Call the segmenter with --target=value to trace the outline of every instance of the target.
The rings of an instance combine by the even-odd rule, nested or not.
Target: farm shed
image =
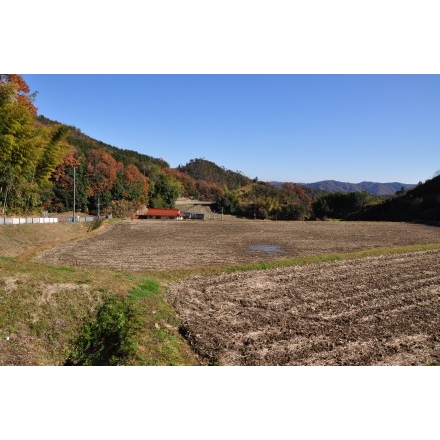
[[[138,214],[134,216],[134,219],[183,219],[183,214],[180,210],[176,209],[168,209],[162,208],[164,209],[154,208],[147,208],[146,212],[142,214]]]

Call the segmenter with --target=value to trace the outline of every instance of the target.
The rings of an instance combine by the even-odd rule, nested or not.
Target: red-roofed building
[[[183,219],[184,215],[181,211],[177,209],[155,208],[147,208],[146,212],[142,214],[138,214],[134,216],[134,219]]]

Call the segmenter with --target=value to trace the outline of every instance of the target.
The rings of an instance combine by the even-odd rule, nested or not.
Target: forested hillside
[[[0,201],[3,214],[35,214],[45,210],[52,212],[72,211],[74,201],[74,185],[76,210],[96,214],[111,213],[116,216],[130,216],[142,206],[159,207],[173,207],[179,196],[209,201],[215,201],[224,188],[236,188],[250,182],[248,178],[212,164],[204,167],[204,161],[197,159],[191,161],[186,168],[194,171],[194,164],[200,167],[199,173],[188,174],[184,170],[172,169],[164,159],[156,158],[131,150],[121,149],[89,137],[78,128],[48,119],[42,115],[37,116],[37,110],[33,103],[35,97],[21,76],[3,74],[0,78]]]
[[[223,209],[223,212],[245,217],[250,218],[266,219],[289,220],[304,220],[310,218],[313,199],[313,191],[293,183],[285,183],[280,187],[278,187],[266,182],[255,182],[235,190],[231,190],[227,188],[223,189],[217,199],[216,206],[217,210]]]
[[[191,160],[185,166],[179,166],[177,170],[186,174],[197,180],[201,180],[214,183],[220,187],[226,187],[232,190],[234,190],[247,185],[253,181],[238,171],[231,171],[214,163],[204,159],[199,158]]]
[[[4,75],[0,76],[0,160],[0,200],[3,214],[39,214],[43,209],[53,213],[73,210],[75,192],[75,210],[93,214],[112,214],[119,217],[130,216],[142,206],[159,207],[173,207],[179,196],[214,202],[223,212],[254,218],[304,219],[309,217],[312,200],[311,194],[298,185],[285,184],[280,188],[245,176],[241,173],[232,171],[203,159],[192,159],[185,165],[173,170],[163,158],[156,158],[130,150],[118,148],[87,136],[78,128],[55,121],[38,114],[33,102],[35,96],[20,75]]]
[[[335,192],[325,192],[315,197],[312,207],[312,215],[314,219],[325,219],[329,218],[338,219],[346,219],[356,214],[367,206],[372,206],[381,203],[383,199],[377,196],[375,196],[365,191],[346,192],[342,191]]]
[[[131,217],[141,206],[173,208],[178,197],[185,197],[212,202],[215,209],[231,214],[248,218],[290,220],[319,219],[333,218],[359,220],[403,220],[440,221],[440,176],[432,179],[407,192],[402,188],[385,201],[365,191],[345,192],[327,192],[293,183],[273,184],[252,179],[237,171],[232,171],[202,158],[191,159],[187,164],[174,169],[162,158],[156,158],[130,150],[118,148],[87,136],[78,129],[39,115],[34,104],[35,93],[31,93],[28,86],[20,75],[2,74],[0,78],[0,204],[3,215],[28,214],[41,214],[42,209],[53,213],[73,210],[74,186],[76,210],[92,214],[112,214],[118,217]]]
[[[435,177],[417,185],[414,189],[396,195],[378,204],[366,206],[358,212],[349,217],[354,220],[394,221],[414,221],[419,222],[436,223],[440,222],[440,175]]]
[[[343,182],[332,180],[327,180],[318,182],[305,184],[305,186],[328,192],[365,192],[379,196],[386,196],[393,195],[396,191],[400,191],[401,189],[408,190],[414,188],[415,184],[408,184],[397,182],[382,183],[374,182],[365,182],[355,183]]]
[[[323,193],[315,197],[312,206],[312,218],[321,219],[331,218],[347,220],[380,221],[398,221],[413,222],[436,223],[440,221],[440,175],[417,185],[414,189],[407,191],[402,189],[386,199],[370,194],[364,191],[348,192],[335,192]]]
[[[117,216],[130,216],[139,208],[144,205],[155,207],[173,207],[177,198],[185,191],[178,179],[168,172],[169,166],[164,160],[158,159],[129,150],[123,150],[93,139],[74,127],[50,120],[41,115],[37,117],[37,110],[33,103],[35,94],[30,93],[29,88],[20,75],[1,74],[0,79],[0,202],[3,214],[32,214],[47,210],[51,212],[61,212],[73,210],[74,182],[76,210],[91,213],[111,213]]]
[[[251,179],[240,172],[229,170],[203,158],[192,160],[184,166],[178,167],[175,173],[183,173],[198,182],[203,182],[216,188],[211,199],[215,201],[215,209],[226,213],[248,218],[289,220],[310,219],[312,200],[316,192],[312,189],[308,189],[300,185],[292,183],[284,183],[280,187],[267,182],[260,182],[257,178]]]
[[[130,216],[139,208],[144,205],[148,205],[152,207],[173,207],[176,200],[183,191],[182,186],[179,181],[166,172],[169,167],[168,163],[160,158],[156,158],[130,150],[120,149],[92,138],[84,134],[76,127],[68,126],[66,141],[70,148],[68,153],[53,175],[54,191],[53,203],[48,207],[49,210],[62,211],[70,207],[72,202],[73,174],[73,166],[76,166],[76,178],[77,204],[80,209],[93,212],[111,213],[117,216]],[[53,122],[42,116],[38,116],[39,122],[50,126]]]

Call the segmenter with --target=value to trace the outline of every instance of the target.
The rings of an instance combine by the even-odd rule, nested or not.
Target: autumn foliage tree
[[[115,184],[112,193],[113,198],[110,204],[108,211],[117,217],[130,217],[132,214],[143,206],[147,204],[148,196],[148,184],[149,178],[142,174],[134,164],[129,164],[118,171]]]
[[[103,149],[98,149],[96,150],[89,150],[86,154],[87,177],[89,184],[87,191],[89,201],[89,205],[93,211],[106,208],[111,203],[112,197],[112,192],[111,192],[115,185],[119,171],[123,169],[123,164],[115,160],[110,153]]]
[[[63,154],[63,147],[60,142],[66,134],[65,128],[57,124],[51,127],[37,126],[36,121],[36,110],[32,102],[32,97],[29,93],[29,88],[20,75],[1,75],[0,76],[0,198],[3,214],[9,209],[13,212],[25,212],[42,207],[42,195],[48,188],[51,174],[59,162]]]
[[[177,179],[163,172],[154,175],[154,179],[151,183],[149,190],[149,206],[157,208],[174,208],[177,199],[183,191],[183,186]]]
[[[88,183],[85,163],[74,147],[70,147],[64,156],[61,163],[57,166],[51,177],[53,185],[53,198],[47,201],[47,209],[56,212],[61,212],[73,209],[73,196],[74,180],[75,180],[76,204],[78,211],[86,211],[88,204],[87,193]],[[74,178],[74,167],[75,169],[75,179]]]
[[[167,174],[173,177],[181,183],[183,188],[182,196],[189,198],[199,198],[199,194],[196,183],[198,182],[193,178],[187,174],[183,172],[178,171],[178,170],[167,167],[163,171]]]
[[[13,91],[13,100],[17,103],[25,106],[35,117],[37,113],[37,109],[33,103],[36,96],[38,92],[30,93],[30,89],[28,85],[24,80],[21,75],[13,74],[0,74],[0,87],[5,87],[9,86]]]
[[[122,169],[118,173],[117,178],[121,183],[122,190],[119,194],[119,198],[123,198],[129,200],[146,204],[148,195],[148,183],[149,179],[139,171],[139,169],[133,164],[129,164]]]

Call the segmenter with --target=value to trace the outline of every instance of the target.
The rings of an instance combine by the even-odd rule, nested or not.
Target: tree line
[[[33,103],[36,94],[31,94],[28,86],[19,75],[0,74],[0,200],[3,214],[9,211],[28,212],[42,205],[42,201],[50,190],[52,173],[60,162],[64,153],[64,146],[62,140],[66,133],[66,129],[60,125],[47,127],[36,124],[36,116],[37,110]]]

